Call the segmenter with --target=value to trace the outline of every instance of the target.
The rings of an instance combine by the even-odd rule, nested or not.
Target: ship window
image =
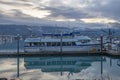
[[[61,44],[61,42],[47,42],[46,45],[49,46],[60,46]],[[62,46],[75,46],[77,44],[74,42],[62,42]]]
[[[32,46],[34,46],[34,43],[32,42],[29,44]]]
[[[56,46],[56,42],[52,42],[52,46]]]
[[[32,44],[35,46],[39,46],[39,43],[35,42]]]
[[[67,42],[67,46],[71,46],[71,43],[69,42]]]
[[[67,42],[67,46],[71,46],[71,42]]]
[[[32,45],[31,41],[30,43],[26,43],[25,45],[28,46],[32,46]]]
[[[46,43],[42,42],[42,46],[45,46],[45,44]]]
[[[72,46],[76,46],[76,43],[74,42],[72,42]]]
[[[39,45],[41,46],[45,46],[45,43],[44,42],[40,42]]]
[[[60,46],[60,42],[56,42],[56,46]]]
[[[60,42],[47,42],[47,46],[60,46]]]
[[[65,41],[64,43],[63,41],[62,46],[67,46]]]
[[[25,46],[31,46],[31,43],[27,43],[29,42],[25,43]]]
[[[73,44],[70,42],[63,42],[63,46],[71,46]]]
[[[47,46],[51,46],[51,42],[47,42]]]
[[[79,40],[79,42],[84,43],[90,42],[90,40]]]

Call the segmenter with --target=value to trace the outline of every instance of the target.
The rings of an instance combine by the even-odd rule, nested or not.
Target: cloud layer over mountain
[[[0,3],[0,23],[11,23],[28,24],[33,24],[54,23],[57,21],[61,21],[65,22],[67,21],[74,22],[74,25],[76,22],[85,23],[108,23],[110,22],[115,23],[119,23],[120,21],[120,9],[119,11],[120,4],[119,6],[120,0],[1,0]]]

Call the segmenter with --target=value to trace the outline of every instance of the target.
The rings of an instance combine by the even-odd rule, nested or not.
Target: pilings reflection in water
[[[106,70],[107,66],[105,65],[108,65],[108,70],[113,68],[114,69],[113,67],[115,67],[114,65],[112,66],[111,67],[112,61],[110,61],[110,57],[108,58],[109,57],[99,56],[85,56],[87,57],[83,56],[85,57],[81,56],[75,56],[71,57],[67,56],[61,56],[57,57],[59,56],[54,57],[50,56],[43,56],[45,57],[39,56],[41,57],[26,57],[22,58],[24,59],[24,68],[27,70],[40,70],[40,72],[45,73],[50,73],[55,72],[59,75],[64,76],[67,74],[68,79],[69,78],[73,78],[71,77],[77,75],[80,73],[80,74],[85,71],[92,68],[92,67],[95,68],[96,72],[97,70],[97,75],[99,75],[99,79],[101,74],[101,78],[100,80],[104,79],[106,72],[103,71]],[[20,75],[19,68],[20,70],[19,66],[20,62],[19,61],[21,60],[16,61],[18,62],[17,67],[18,71],[17,69],[17,77],[20,78],[18,77],[22,76],[24,75]],[[97,63],[98,64],[98,68],[97,65],[93,65]],[[118,64],[119,66],[119,61],[117,62]],[[36,73],[35,74],[33,73],[31,74],[35,75]],[[106,63],[107,60],[107,64],[103,64]],[[19,57],[16,58],[20,59]],[[111,72],[110,74],[112,74]]]
[[[60,72],[61,77],[62,76],[64,72],[68,72],[68,75],[72,75],[74,73],[78,73],[82,71],[84,69],[86,69],[90,67],[91,65],[92,67],[92,63],[95,62],[99,62],[106,61],[104,60],[106,59],[99,56],[94,57],[96,56],[81,57],[80,56],[78,57],[67,57],[62,56],[58,57],[30,57],[32,58],[28,57],[24,58],[24,63],[25,63],[24,65],[26,69],[41,69],[42,72]],[[102,67],[102,63],[101,66],[101,72],[103,68]],[[102,75],[102,72],[101,73]]]
[[[101,79],[103,80],[103,56],[100,56],[101,60]],[[103,54],[103,36],[101,35],[100,39],[101,37],[101,54]]]
[[[17,36],[17,78],[19,78],[19,33]]]

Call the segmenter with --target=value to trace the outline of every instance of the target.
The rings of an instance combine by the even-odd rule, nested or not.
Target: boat
[[[25,39],[24,52],[27,53],[56,53],[54,52],[59,53],[74,53],[89,52],[100,52],[100,42],[96,40],[94,40],[87,36],[82,36],[84,35],[69,33],[70,34],[65,34],[59,33],[61,34],[43,34],[39,37],[34,38],[34,37],[27,38]]]

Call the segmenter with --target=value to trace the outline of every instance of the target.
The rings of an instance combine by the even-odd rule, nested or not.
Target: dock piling
[[[101,34],[100,39],[100,43],[101,41],[100,45],[101,43],[101,55],[103,52],[103,36]]]
[[[100,38],[101,42],[101,52],[99,53],[103,54],[103,36],[101,34]],[[103,73],[103,60],[102,59],[103,57],[101,55],[101,77]]]

